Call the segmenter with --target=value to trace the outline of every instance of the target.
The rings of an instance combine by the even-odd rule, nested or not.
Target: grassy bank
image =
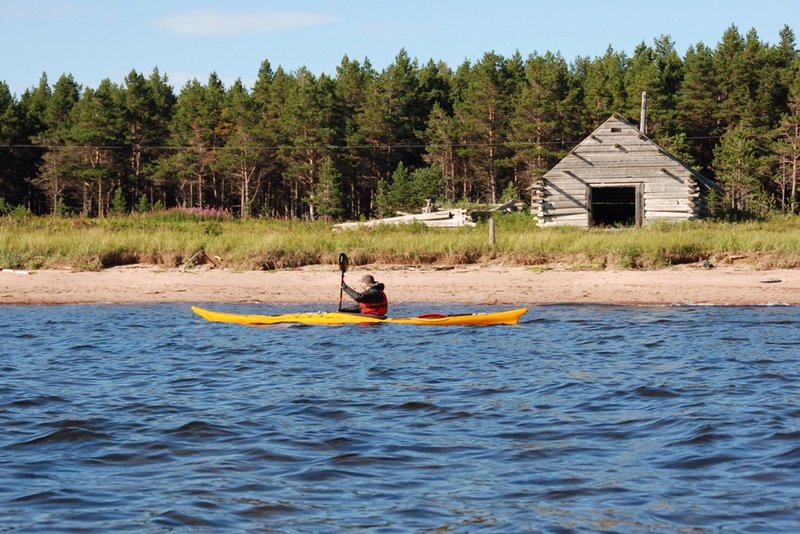
[[[245,270],[290,268],[313,264],[335,264],[339,253],[345,251],[354,265],[372,263],[412,265],[428,264],[497,263],[524,265],[562,264],[575,269],[632,268],[647,269],[700,261],[749,263],[758,268],[800,268],[800,217],[782,218],[762,222],[730,223],[699,222],[657,225],[641,229],[583,230],[572,228],[538,228],[533,217],[520,214],[497,217],[496,246],[489,245],[487,225],[452,229],[432,229],[417,225],[334,231],[331,224],[266,220],[240,220],[175,212],[87,220],[40,217],[0,217],[0,268],[20,269],[71,268],[90,271],[130,263],[152,263],[171,267],[182,265],[201,248],[226,267]]]

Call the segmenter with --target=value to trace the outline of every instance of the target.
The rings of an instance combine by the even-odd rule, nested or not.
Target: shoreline
[[[451,267],[418,267],[375,265],[352,267],[344,277],[351,286],[364,274],[369,273],[385,285],[391,303],[431,303],[530,306],[552,304],[583,304],[669,306],[715,305],[728,306],[800,305],[800,269],[757,270],[747,267],[724,266],[707,269],[691,264],[650,271],[619,270],[577,271],[558,266],[531,267],[466,265]],[[237,271],[200,267],[190,271],[138,264],[92,272],[63,270],[24,271],[0,270],[0,305],[201,303],[328,304],[334,309],[338,305],[341,274],[336,266],[320,265],[288,270],[266,271]]]

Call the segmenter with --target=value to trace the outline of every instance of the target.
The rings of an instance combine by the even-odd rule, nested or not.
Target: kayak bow
[[[312,325],[376,324],[381,323],[440,326],[449,325],[514,325],[518,323],[520,317],[527,312],[527,308],[520,308],[506,311],[455,315],[425,314],[428,316],[398,318],[383,318],[374,316],[341,312],[296,313],[277,315],[255,315],[230,313],[207,310],[197,307],[192,307],[192,311],[208,321],[256,326],[291,323]]]

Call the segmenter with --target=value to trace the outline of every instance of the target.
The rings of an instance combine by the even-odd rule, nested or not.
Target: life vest
[[[366,314],[380,316],[386,315],[388,311],[388,300],[385,293],[381,290],[380,295],[382,300],[378,302],[358,302],[361,314]]]

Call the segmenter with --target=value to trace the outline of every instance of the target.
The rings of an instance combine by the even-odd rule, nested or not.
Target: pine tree
[[[18,114],[17,106],[8,86],[5,82],[0,81],[0,145],[9,145],[19,136],[20,120]],[[1,153],[0,157],[5,157]]]
[[[392,124],[392,114],[391,107],[382,82],[382,77],[376,77],[369,80],[364,89],[364,99],[356,114],[356,130],[348,139],[349,145],[363,147],[359,152],[359,165],[358,174],[360,187],[365,193],[367,197],[371,198],[381,180],[388,180],[395,157],[393,150],[397,140]],[[368,216],[371,211],[371,206],[364,210]]]
[[[19,103],[23,121],[27,128],[26,130],[29,140],[43,131],[47,128],[46,117],[46,110],[52,95],[52,90],[46,73],[43,73],[36,88],[26,90],[21,97]]]
[[[625,83],[628,104],[625,112],[626,116],[639,122],[642,94],[646,92],[647,99],[646,128],[648,135],[658,140],[674,135],[677,131],[676,116],[676,97],[683,75],[682,63],[674,47],[674,43],[669,36],[662,36],[654,41],[654,48],[641,43],[636,49],[626,68]]]
[[[52,94],[47,75],[43,73],[37,86],[23,92],[18,102],[18,112],[21,122],[20,126],[21,144],[37,144],[40,134],[45,130],[45,110]],[[39,169],[43,166],[44,151],[35,147],[23,147],[18,150],[19,155],[20,173],[25,176],[28,184],[34,185],[38,177]],[[33,186],[29,187],[28,194],[29,202],[33,211],[37,213],[43,213],[47,211],[49,202],[41,188]]]
[[[329,158],[321,166],[319,170],[319,180],[312,188],[308,202],[316,207],[316,212],[319,217],[324,220],[338,220],[344,215],[345,211],[343,205],[343,196],[341,188],[341,175]]]
[[[662,130],[665,135],[674,135],[678,133],[677,114],[676,110],[678,91],[684,78],[684,68],[683,63],[675,48],[675,44],[669,35],[664,35],[654,41],[656,61],[659,68],[660,76],[661,97],[657,103],[657,107],[652,115],[656,124],[654,130],[658,134]]]
[[[224,187],[215,174],[214,164],[219,157],[220,147],[224,146],[230,127],[228,122],[224,120],[225,89],[217,75],[212,73],[205,87],[196,80],[189,81],[182,89],[177,99],[174,115],[170,125],[170,144],[176,148],[171,158],[163,160],[158,175],[175,178],[178,191],[179,203],[183,205],[203,207],[211,204],[206,193],[210,192],[215,208],[224,205]]]
[[[319,179],[320,166],[330,155],[331,147],[334,141],[334,83],[327,75],[321,75],[318,80],[308,69],[302,69],[295,75],[295,83],[288,95],[285,104],[285,110],[279,125],[282,134],[290,140],[290,144],[279,149],[279,156],[285,166],[284,178],[290,189],[291,214],[295,217],[307,215],[313,221],[316,217],[316,205],[311,192]]]
[[[162,151],[152,148],[163,146],[168,138],[168,126],[173,112],[175,97],[166,79],[155,68],[149,79],[132,70],[125,79],[122,92],[125,128],[125,142],[130,148],[127,172],[131,183],[129,185],[131,198],[148,195],[151,203],[155,201],[153,190],[153,167]]]
[[[798,70],[797,62],[800,61],[800,52],[798,50],[794,31],[789,26],[785,25],[779,33],[780,41],[774,52],[775,57],[774,61],[777,68],[780,82],[780,92],[777,99],[783,106],[782,113],[788,112],[790,93],[793,85],[797,78]]]
[[[722,138],[720,145],[714,150],[714,168],[718,180],[724,188],[724,201],[726,208],[734,212],[748,213],[758,210],[761,206],[754,205],[754,201],[761,198],[762,189],[758,174],[759,163],[756,154],[755,144],[748,134],[746,128],[742,126],[734,126]]]
[[[200,207],[207,205],[224,209],[228,204],[227,197],[229,193],[229,189],[225,175],[217,172],[217,163],[221,155],[222,149],[227,143],[232,130],[231,120],[226,115],[227,91],[216,73],[212,73],[204,89],[200,116],[196,117],[196,121],[200,126],[199,132],[205,143],[205,152],[203,156],[207,163],[208,175],[210,179],[210,191],[211,199],[205,200],[205,205],[201,200]]]
[[[791,84],[788,97],[788,110],[783,116],[774,147],[777,158],[777,167],[774,174],[779,190],[779,198],[782,209],[796,215],[800,209],[800,201],[798,187],[798,181],[800,177],[800,60],[796,59],[793,69],[795,75]]]
[[[516,96],[509,137],[510,146],[514,149],[514,180],[509,184],[518,190],[518,194],[534,183],[563,156],[562,144],[565,140],[563,127],[565,103],[570,92],[570,78],[568,66],[561,56],[548,53],[543,56],[531,55],[525,63],[525,81],[517,92]]]
[[[117,187],[114,191],[111,200],[109,211],[110,214],[119,216],[124,215],[128,213],[128,204],[125,198],[125,194],[122,187]]]
[[[201,135],[194,131],[200,128],[194,117],[199,116],[203,89],[202,85],[195,79],[189,81],[183,86],[176,99],[175,111],[169,126],[170,134],[168,142],[174,149],[168,157],[162,157],[155,172],[155,177],[162,187],[172,189],[177,204],[184,207],[202,204],[202,190],[206,174],[205,161],[203,156],[205,148]]]
[[[370,174],[364,164],[366,160],[361,148],[365,143],[359,130],[358,113],[365,106],[367,90],[375,75],[369,62],[365,61],[363,65],[345,56],[338,67],[335,82],[335,102],[334,121],[338,143],[347,147],[335,155],[336,166],[342,173],[342,189],[345,194],[347,212],[352,218],[370,210],[372,191],[359,177]]]
[[[734,125],[742,123],[752,125],[755,119],[755,111],[750,95],[750,87],[751,83],[744,58],[745,42],[735,25],[731,25],[725,32],[713,55],[715,98],[716,102],[715,119],[722,132]]]
[[[418,166],[422,163],[419,134],[424,130],[430,109],[426,105],[419,79],[419,68],[416,60],[410,58],[404,48],[400,50],[394,61],[381,75],[380,80],[384,96],[387,100],[388,108],[388,121],[392,132],[390,165],[394,166],[398,161],[414,167]]]
[[[177,98],[167,76],[159,73],[158,69],[153,69],[147,80],[147,90],[152,99],[153,113],[149,122],[153,129],[151,133],[152,137],[148,142],[157,147],[152,152],[147,151],[146,176],[147,183],[151,190],[149,203],[153,208],[176,205],[175,193],[171,183],[162,181],[164,174],[160,172],[162,158],[170,156],[161,149],[170,142],[170,128],[174,115]]]
[[[584,101],[588,120],[595,125],[600,123],[613,113],[626,109],[625,73],[628,62],[626,55],[622,52],[615,52],[610,45],[604,56],[596,59],[586,65],[584,85]]]
[[[453,105],[453,100],[451,92],[451,81],[453,74],[450,68],[442,62],[435,62],[431,60],[419,71],[418,80],[421,106],[420,117],[429,117],[431,111],[437,106],[442,109],[447,113],[452,113]]]
[[[230,129],[226,137],[227,143],[214,165],[215,170],[228,177],[239,200],[239,213],[246,218],[252,216],[254,199],[260,194],[261,184],[260,165],[264,158],[264,149],[259,145],[257,115],[255,111],[255,103],[251,95],[242,84],[241,80],[237,80],[228,91],[222,114]]]
[[[497,201],[509,154],[506,147],[509,130],[511,99],[513,92],[513,79],[504,59],[497,54],[487,53],[474,67],[460,71],[463,81],[463,89],[458,96],[454,106],[454,114],[457,121],[462,147],[457,151],[460,156],[470,160],[469,172],[475,174],[478,197],[493,203]]]
[[[25,153],[21,151],[19,145],[24,143],[24,134],[19,108],[6,82],[0,82],[0,198],[4,198],[6,202],[12,205],[24,204],[27,187],[25,172]]]
[[[454,202],[459,194],[457,175],[460,166],[456,148],[458,141],[458,134],[456,128],[455,120],[438,105],[434,105],[424,136],[426,147],[425,161],[438,168],[443,175],[443,197]]]
[[[41,130],[30,138],[33,142],[43,146],[42,159],[39,171],[32,183],[44,190],[52,215],[62,215],[66,208],[65,194],[74,188],[74,178],[71,172],[71,166],[77,161],[75,152],[64,146],[71,126],[70,114],[80,97],[80,87],[71,75],[64,74],[58,80],[52,90],[42,88],[38,96],[46,102],[42,109],[35,108],[30,111],[35,114],[41,111]],[[44,75],[42,82],[47,83]]]
[[[710,169],[713,158],[713,150],[716,143],[713,137],[722,133],[718,126],[716,109],[717,105],[715,98],[716,88],[712,51],[701,42],[688,48],[684,61],[684,78],[677,93],[676,102],[677,129],[691,139],[689,147],[693,162],[704,170]]]
[[[412,179],[415,198],[410,199],[410,208],[417,209],[427,205],[428,201],[435,204],[442,196],[442,188],[444,181],[444,177],[440,167],[433,166],[416,169],[412,172]]]
[[[391,182],[381,180],[378,194],[376,200],[379,212],[383,216],[391,216],[397,211],[403,211],[418,212],[429,200],[434,203],[440,197],[443,178],[440,168],[434,166],[410,171],[401,163],[392,175]]]
[[[290,211],[288,198],[283,179],[285,167],[278,154],[278,147],[288,145],[290,141],[281,131],[280,122],[286,108],[285,103],[294,81],[281,67],[273,72],[269,61],[265,60],[261,65],[252,93],[256,120],[254,127],[254,133],[258,144],[264,148],[259,165],[263,190],[262,216],[290,216]]]
[[[442,176],[441,195],[451,201],[494,201],[511,186],[519,193],[612,113],[619,112],[637,123],[642,91],[648,94],[648,134],[663,146],[729,185],[728,208],[763,213],[769,194],[786,211],[799,212],[796,167],[798,53],[793,30],[785,25],[775,46],[762,41],[753,28],[744,35],[731,25],[712,49],[699,42],[680,58],[669,35],[638,45],[630,58],[610,47],[594,60],[578,56],[569,66],[556,54],[503,57],[490,51],[475,63],[465,62],[455,69],[431,59],[421,67],[402,49],[389,67],[377,73],[366,58],[360,62],[344,57],[333,78],[300,69],[290,74],[263,61],[252,92],[237,81],[227,90],[215,74],[204,85],[193,80],[176,93],[156,69],[148,78],[132,70],[119,85],[105,79],[97,88],[83,88],[69,75],[62,75],[52,88],[46,74],[17,100],[0,81],[0,193],[9,202],[26,202],[36,213],[81,210],[86,214],[101,215],[108,210],[110,193],[120,187],[128,204],[145,194],[148,205],[211,205],[228,208],[238,205],[245,217],[262,206],[266,216],[315,217],[325,212],[328,164],[338,178],[347,217],[372,215],[377,184],[382,183],[382,195],[390,194],[399,163],[407,169],[409,182],[436,167]]]
[[[633,57],[629,60],[625,74],[626,107],[622,113],[630,119],[639,118],[641,102],[641,96],[643,92],[647,92],[649,133],[659,130],[653,118],[663,104],[663,95],[660,80],[660,73],[654,50],[643,42],[635,48]]]
[[[116,181],[119,191],[123,193],[121,177],[124,171],[126,152],[122,151],[125,136],[122,97],[120,89],[105,78],[95,91],[87,88],[71,112],[71,128],[67,135],[69,142],[75,145],[78,157],[74,170],[75,178],[79,180],[82,192],[82,214],[87,217],[92,210],[91,198],[94,194],[96,201],[96,214],[102,217],[108,212],[110,194],[113,188],[112,181]]]
[[[416,61],[410,59],[406,51],[402,49],[393,62],[374,80],[367,86],[365,100],[357,115],[358,136],[369,149],[363,152],[365,160],[365,167],[362,171],[362,179],[371,187],[381,179],[386,179],[399,162],[412,166],[419,166],[422,162],[421,140],[419,136],[425,127],[429,111],[425,106],[425,100],[421,92]]]

